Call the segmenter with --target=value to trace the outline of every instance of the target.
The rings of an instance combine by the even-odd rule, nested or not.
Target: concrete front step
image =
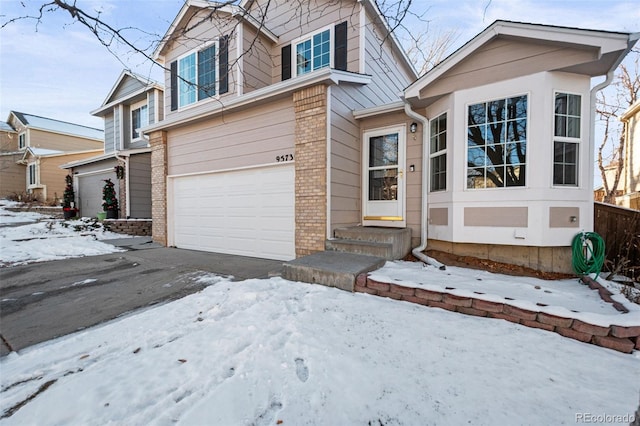
[[[335,287],[352,292],[354,289],[356,278],[359,274],[369,272],[378,269],[383,266],[386,262],[384,258],[350,253],[346,253],[334,251],[325,251],[316,253],[287,262],[283,265],[282,277],[288,280],[321,284],[331,287]]]
[[[355,227],[339,228],[334,230],[334,235],[335,239],[327,240],[325,246],[327,250],[331,250],[378,256],[383,257],[388,260],[401,259],[405,257],[411,250],[411,228],[393,228],[371,227],[353,226]]]
[[[393,246],[391,243],[383,243],[367,241],[344,239],[335,239],[325,241],[325,249],[331,251],[344,252],[379,257],[389,260],[395,260]]]

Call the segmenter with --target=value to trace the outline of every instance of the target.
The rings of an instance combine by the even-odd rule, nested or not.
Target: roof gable
[[[616,67],[637,39],[626,33],[609,32],[503,21],[496,21],[486,29],[408,87],[405,91],[405,98],[412,99],[414,103],[425,105],[443,95],[454,91],[544,71],[560,71],[592,76],[603,75]]]
[[[102,105],[103,106],[107,104],[112,103],[120,99],[124,99],[131,95],[154,85],[158,85],[158,83],[154,81],[141,76],[126,70],[123,70],[110,91]]]

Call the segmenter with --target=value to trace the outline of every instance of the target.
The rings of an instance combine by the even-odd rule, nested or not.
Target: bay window
[[[447,157],[446,152],[447,118],[447,114],[445,113],[431,121],[430,132],[430,176],[431,180],[430,189],[433,192],[446,190],[446,173]]]
[[[579,95],[564,93],[555,93],[554,127],[554,151],[553,174],[553,184],[559,186],[578,186],[578,166],[581,119],[581,96]]]
[[[525,186],[526,172],[526,160],[528,95],[523,95],[514,97],[497,99],[468,106],[467,139],[467,189],[518,187]]]

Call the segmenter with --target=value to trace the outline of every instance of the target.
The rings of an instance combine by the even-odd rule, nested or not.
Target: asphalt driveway
[[[175,300],[202,289],[207,285],[197,281],[197,277],[207,272],[225,276],[233,276],[235,280],[262,278],[280,274],[283,261],[278,261],[163,247],[150,242],[148,237],[139,238],[104,241],[126,248],[126,252],[32,264],[0,269],[0,356],[107,321],[128,313],[160,303]]]

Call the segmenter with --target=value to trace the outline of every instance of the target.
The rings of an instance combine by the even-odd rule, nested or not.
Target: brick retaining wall
[[[640,350],[640,326],[627,327],[614,325],[607,327],[589,324],[577,319],[560,317],[546,313],[527,310],[504,303],[490,301],[419,288],[408,287],[390,283],[380,282],[373,280],[366,274],[360,274],[356,280],[354,291],[415,303],[426,306],[439,308],[468,315],[502,319],[529,327],[541,329],[557,333],[563,336],[577,340],[626,353],[630,353],[635,349]],[[607,294],[610,301],[611,293],[586,276],[583,281],[592,288],[597,289],[602,298],[606,301],[603,295]],[[626,311],[621,304],[611,301],[616,309],[621,310],[616,304]]]
[[[152,219],[106,219],[102,222],[106,228],[111,231],[117,233],[139,236],[152,236]]]

